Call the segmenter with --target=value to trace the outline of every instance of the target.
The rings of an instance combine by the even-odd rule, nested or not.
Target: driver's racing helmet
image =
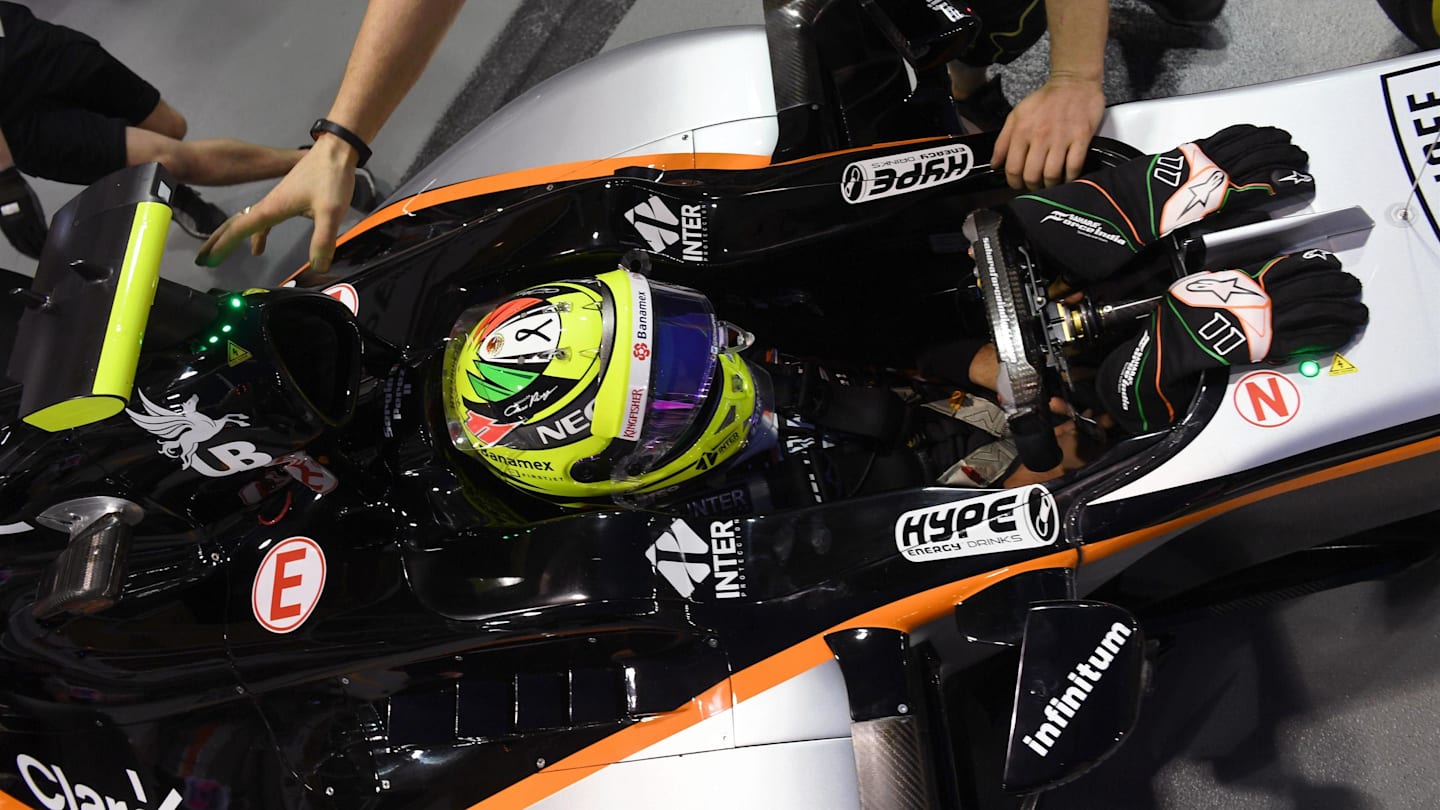
[[[499,477],[517,488],[566,501],[603,500],[629,494],[653,493],[686,482],[733,459],[760,436],[773,434],[768,377],[734,353],[748,343],[748,334],[716,318],[708,299],[695,291],[651,280],[622,268],[590,278],[559,282],[524,290],[491,307],[471,308],[453,328],[442,375],[447,423],[455,446],[484,462]]]

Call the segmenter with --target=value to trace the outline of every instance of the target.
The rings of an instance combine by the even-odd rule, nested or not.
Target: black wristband
[[[323,133],[328,133],[334,135],[344,141],[355,149],[359,156],[357,167],[364,167],[373,152],[367,143],[352,131],[326,118],[318,118],[310,129],[311,140],[316,140]]]

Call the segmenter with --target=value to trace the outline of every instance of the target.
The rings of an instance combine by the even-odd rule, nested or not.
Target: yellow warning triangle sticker
[[[252,353],[232,341],[227,341],[227,358],[229,367],[233,367],[245,362],[253,357]]]
[[[1329,372],[1329,376],[1337,376],[1354,373],[1358,372],[1358,367],[1338,353],[1335,353]]]

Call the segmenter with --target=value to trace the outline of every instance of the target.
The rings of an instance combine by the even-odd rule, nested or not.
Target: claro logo
[[[1031,486],[916,510],[904,513],[895,524],[895,539],[899,552],[910,562],[922,562],[1049,546],[1059,537],[1059,513],[1054,498],[1044,486]]]
[[[129,804],[129,799],[108,796],[81,782],[72,782],[60,766],[46,764],[26,754],[16,756],[16,767],[22,779],[42,806],[51,810],[148,810],[148,798],[137,772],[126,769],[136,804]],[[182,802],[182,795],[172,788],[155,810],[177,810]]]

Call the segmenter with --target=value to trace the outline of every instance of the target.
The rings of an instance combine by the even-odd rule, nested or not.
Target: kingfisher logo
[[[646,241],[650,248],[657,253],[665,253],[678,243],[681,247],[680,256],[681,260],[703,262],[708,258],[708,220],[705,206],[696,204],[683,204],[679,206],[680,216],[676,216],[673,210],[657,195],[653,195],[624,214],[626,219]]]
[[[745,575],[743,571],[743,546],[736,519],[710,521],[708,541],[702,537],[684,520],[676,518],[644,553],[652,566],[682,598],[691,599],[699,587],[713,577],[712,585],[715,597],[719,599],[738,598],[746,594]]]
[[[854,162],[848,165],[843,172],[840,185],[842,196],[847,203],[856,204],[930,188],[960,180],[967,176],[975,166],[973,151],[968,145],[958,144],[941,148],[917,151]]]
[[[651,336],[651,300],[652,292],[647,279],[642,275],[630,272],[632,311],[632,326],[634,337],[631,354],[635,362],[629,364],[628,379],[628,396],[625,413],[619,438],[626,441],[639,441],[644,423],[645,413],[648,406],[652,349],[650,344]]]
[[[1020,740],[1042,758],[1050,753],[1095,688],[1100,682],[1119,653],[1133,634],[1132,628],[1121,622],[1115,622],[1088,658],[1078,663],[1066,677],[1071,683],[1063,693],[1050,698],[1043,711],[1046,719],[1033,733],[1024,735]]]

